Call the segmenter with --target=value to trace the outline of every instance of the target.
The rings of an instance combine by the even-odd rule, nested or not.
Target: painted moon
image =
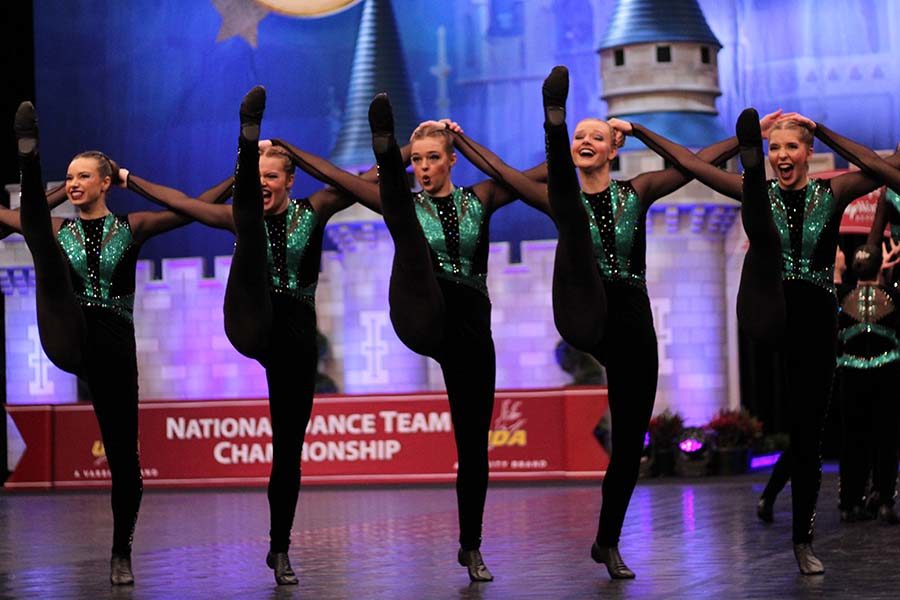
[[[299,17],[312,18],[325,16],[337,13],[347,9],[361,1],[359,0],[254,0],[259,4],[279,13]]]

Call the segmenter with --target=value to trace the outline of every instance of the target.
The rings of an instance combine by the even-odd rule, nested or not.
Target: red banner
[[[445,482],[455,479],[456,453],[449,408],[445,394],[420,394],[399,396],[317,397],[302,448],[303,483]],[[262,485],[267,481],[272,458],[272,429],[266,400],[244,401],[176,402],[145,402],[140,405],[140,437],[143,477],[146,486]],[[492,479],[560,479],[595,478],[601,476],[608,459],[593,436],[593,428],[606,408],[606,389],[586,389],[497,392],[488,443]],[[96,422],[90,405],[59,405],[29,408],[34,412],[43,410],[47,424],[52,417],[52,441],[45,430],[21,419],[28,413],[15,407],[10,412],[28,448],[7,483],[8,487],[49,486],[51,468],[38,459],[52,457],[52,486],[71,488],[109,486],[109,470]]]
[[[873,223],[878,201],[885,188],[882,187],[856,199],[850,203],[843,213],[839,228],[840,234],[868,234],[871,229]],[[842,174],[852,172],[846,168],[818,173],[811,174],[812,177],[829,179]]]

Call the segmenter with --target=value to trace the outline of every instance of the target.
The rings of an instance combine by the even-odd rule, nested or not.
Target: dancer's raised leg
[[[417,218],[415,206],[398,144],[394,136],[394,124],[391,106],[387,94],[377,94],[369,107],[369,120],[373,138],[373,149],[378,167],[381,202],[384,219],[395,246],[389,291],[390,314],[397,336],[411,349],[419,354],[432,355],[440,344],[445,313],[445,302],[434,272],[430,248]]]
[[[559,233],[553,276],[553,306],[555,323],[562,337],[572,346],[586,352],[594,349],[604,334],[607,314],[607,303],[603,284],[594,256],[588,216],[580,198],[580,185],[572,158],[565,119],[565,107],[568,91],[568,70],[558,65],[545,80],[542,89],[545,118],[544,126],[548,175],[548,196]]]
[[[265,89],[257,85],[244,96],[240,111],[241,125],[234,188],[233,211],[236,233],[236,243],[224,299],[225,331],[230,341],[239,352],[251,358],[260,358],[266,350],[272,326],[272,306],[268,289],[267,244],[259,170],[259,156],[258,145],[261,121],[265,107]]]
[[[21,226],[26,243],[33,256],[35,272],[37,320],[42,346],[49,359],[58,367],[68,372],[81,374],[84,367],[86,328],[84,316],[75,298],[68,264],[56,240],[45,195],[38,150],[38,135],[37,118],[33,104],[24,101],[16,112],[14,128],[17,139],[21,178]]]

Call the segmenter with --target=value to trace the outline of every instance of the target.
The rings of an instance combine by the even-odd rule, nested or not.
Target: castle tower
[[[604,92],[602,97],[608,104],[608,115],[634,120],[680,143],[693,147],[701,147],[725,136],[716,118],[715,99],[721,95],[718,82],[717,55],[721,45],[709,27],[696,0],[618,0],[600,49],[600,68]]]
[[[391,0],[366,0],[357,38],[341,132],[331,156],[335,163],[346,168],[369,166],[374,162],[371,147],[371,135],[367,117],[369,105],[375,94],[384,91],[389,94],[394,110],[395,124],[399,139],[409,135],[420,121],[417,116]]]
[[[729,358],[735,348],[733,254],[743,252],[742,240],[730,239],[741,230],[732,226],[738,213],[738,205],[695,181],[653,204],[647,218],[647,281],[657,334],[660,365],[656,412],[669,408],[680,412],[689,424],[702,424],[721,408],[737,405],[736,365]],[[728,137],[717,118],[715,99],[720,95],[716,57],[721,45],[707,24],[696,0],[618,0],[599,51],[604,100],[608,103],[608,114],[641,124],[694,150]],[[630,138],[619,157],[618,169],[612,176],[622,179],[664,167],[663,159],[648,150],[638,140]]]

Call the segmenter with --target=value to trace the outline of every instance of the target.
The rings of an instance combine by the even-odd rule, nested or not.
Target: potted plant
[[[649,445],[648,447],[653,465],[652,469],[653,475],[670,475],[674,473],[676,445],[684,429],[683,417],[677,413],[667,409],[653,417],[650,421],[648,431]]]
[[[678,475],[688,477],[698,477],[707,475],[709,470],[712,452],[710,446],[709,432],[705,429],[700,427],[686,427],[678,439],[678,449],[675,468]]]
[[[723,409],[717,413],[707,426],[711,433],[716,469],[717,474],[733,474],[744,473],[748,470],[749,462],[749,449],[762,435],[762,424],[745,409],[739,410],[727,410]]]

